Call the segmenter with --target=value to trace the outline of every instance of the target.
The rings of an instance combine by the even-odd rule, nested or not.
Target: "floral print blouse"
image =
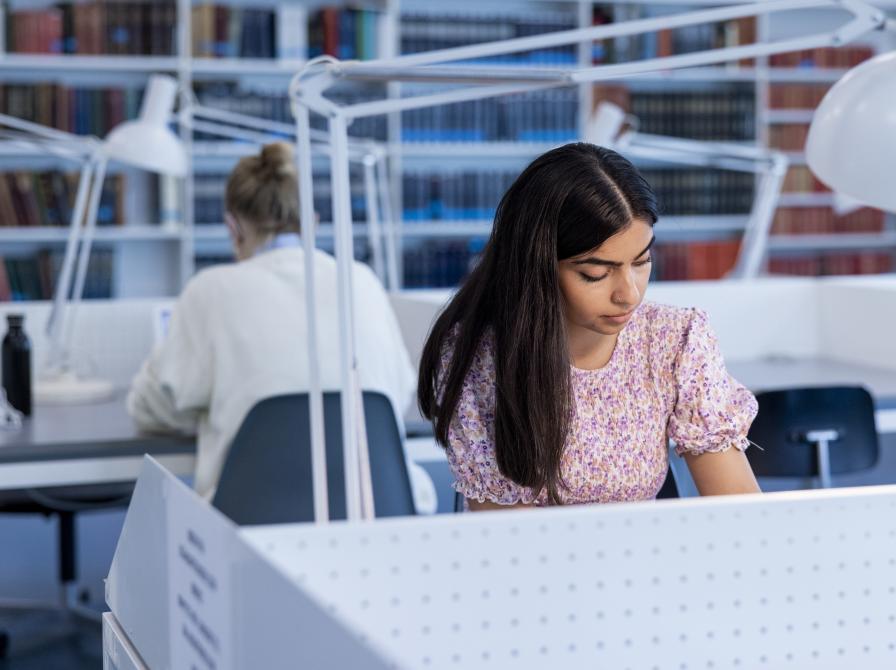
[[[609,362],[596,371],[571,368],[574,411],[560,464],[565,487],[559,491],[564,504],[635,501],[655,498],[664,481],[668,467],[668,439],[675,441],[677,455],[724,451],[732,447],[745,450],[748,444],[746,434],[758,410],[754,396],[727,373],[716,338],[703,311],[644,302],[621,331]],[[503,475],[497,467],[494,442],[495,373],[492,337],[486,334],[468,371],[456,411],[449,427],[447,456],[455,478],[455,488],[468,499],[504,504],[523,503],[547,504],[547,493],[520,486]],[[443,352],[442,369],[450,362],[450,342]]]

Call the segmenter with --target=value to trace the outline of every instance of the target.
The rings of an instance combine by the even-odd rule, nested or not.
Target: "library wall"
[[[640,132],[691,139],[757,143],[786,152],[791,162],[772,229],[766,271],[773,274],[848,274],[893,271],[894,220],[877,210],[839,211],[830,190],[810,173],[802,153],[813,109],[844,70],[872,56],[882,46],[861,43],[730,63],[696,73],[671,72],[590,87],[574,87],[404,112],[395,125],[386,117],[363,118],[351,124],[350,135],[387,142],[402,235],[402,276],[406,287],[454,287],[472,269],[486,241],[498,199],[527,162],[553,145],[582,138],[583,106],[609,99],[636,117]],[[367,59],[394,53],[408,54],[678,12],[686,7],[630,3],[498,1],[441,6],[419,0],[382,0],[361,3],[93,0],[34,4],[11,0],[5,15],[5,57],[0,63],[0,112],[77,134],[103,136],[116,124],[136,116],[146,79],[154,71],[171,73],[209,107],[291,123],[285,84],[306,58],[327,54],[344,59]],[[195,270],[232,259],[220,200],[228,171],[251,147],[198,132],[192,134],[193,175],[186,190],[167,180],[112,171],[105,186],[99,221],[102,231],[90,268],[89,297],[175,294]],[[661,210],[654,277],[659,280],[723,278],[734,264],[756,190],[752,175],[715,169],[636,161],[656,190]],[[0,179],[0,299],[33,299],[51,295],[72,207],[72,180],[79,167],[69,162],[37,163],[8,151]],[[481,60],[484,64],[526,67],[572,67],[625,62],[753,42],[765,30],[753,18],[594,42],[589,51],[564,46]],[[357,225],[356,254],[364,261],[372,256],[365,238],[363,188],[358,172],[353,175],[352,214]],[[345,104],[389,96],[384,85],[336,88],[334,98]],[[154,257],[143,266],[173,269],[173,276],[133,279],[119,271],[142,253]],[[322,225],[321,245],[331,247],[329,192],[320,187],[314,203]],[[186,21],[191,27],[182,54],[176,27]]]

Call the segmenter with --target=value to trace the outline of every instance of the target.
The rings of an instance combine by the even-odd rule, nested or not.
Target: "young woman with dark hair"
[[[703,312],[642,302],[649,279],[657,204],[650,186],[631,163],[612,150],[576,142],[545,153],[526,168],[503,197],[497,209],[493,230],[479,263],[435,323],[424,348],[419,372],[418,399],[423,415],[434,423],[436,438],[445,447],[458,487],[472,510],[512,506],[614,502],[655,498],[668,470],[667,442],[673,438],[702,495],[759,491],[745,455],[747,431],[757,411],[754,397],[727,373],[714,335]]]

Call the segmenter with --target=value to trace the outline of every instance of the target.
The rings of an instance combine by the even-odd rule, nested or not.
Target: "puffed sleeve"
[[[746,435],[757,412],[757,402],[752,393],[732,377],[726,370],[716,337],[709,324],[705,312],[695,309],[683,335],[673,371],[677,393],[676,403],[668,424],[668,436],[675,442],[677,455],[720,452],[732,447],[745,450],[749,444]]]
[[[495,407],[495,369],[491,337],[485,336],[466,376],[456,410],[449,425],[448,436],[447,458],[455,479],[454,488],[468,499],[499,504],[532,503],[538,495],[529,488],[520,486],[500,473],[496,460],[494,435]],[[451,353],[450,348],[443,352],[442,363],[443,372],[450,360]]]

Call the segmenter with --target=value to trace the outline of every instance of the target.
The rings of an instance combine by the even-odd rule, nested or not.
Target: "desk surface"
[[[0,431],[0,463],[95,457],[138,456],[145,454],[194,454],[195,438],[168,435],[139,433],[125,408],[123,395],[106,402],[81,405],[37,406],[33,416],[25,419],[23,427],[16,431]],[[732,375],[754,392],[803,385],[863,384],[870,389],[879,409],[896,408],[896,372],[820,359],[771,358],[762,360],[730,361],[727,366]]]
[[[87,405],[39,406],[19,431],[0,431],[0,490],[28,486],[57,486],[136,479],[144,453],[150,453],[176,474],[187,475],[193,472],[196,439],[169,435],[149,435],[138,432],[126,411],[123,396],[107,402]],[[781,359],[729,361],[728,370],[740,381],[754,391],[807,385],[863,384],[869,388],[880,410],[896,408],[896,372],[818,359]],[[408,433],[431,433],[430,424],[408,417]],[[408,450],[414,460],[428,460],[427,455],[434,451],[429,440],[426,448]]]
[[[896,371],[822,359],[803,359],[776,357],[756,360],[727,361],[726,365],[731,375],[754,392],[809,386],[863,385],[868,388],[874,398],[877,409],[889,409],[896,408]]]
[[[28,462],[60,459],[130,456],[141,456],[145,453],[156,454],[191,454],[195,452],[195,438],[166,435],[151,435],[138,432],[125,407],[123,395],[105,402],[79,405],[35,406],[33,415],[25,419],[21,429],[12,431],[0,431],[0,463]]]

